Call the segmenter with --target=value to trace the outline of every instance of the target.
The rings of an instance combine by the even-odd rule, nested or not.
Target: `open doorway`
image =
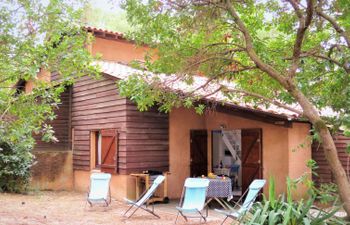
[[[254,179],[258,179],[262,177],[262,159],[261,129],[238,129],[234,130],[216,130],[212,131],[212,166],[214,174],[224,176],[230,177],[232,184],[232,189],[233,195],[238,197],[242,195],[249,185]]]
[[[242,163],[241,158],[242,154],[241,147],[241,130],[213,130],[212,133],[212,160],[213,170],[214,174],[221,176],[223,175],[231,178],[233,195],[236,196],[242,196]]]

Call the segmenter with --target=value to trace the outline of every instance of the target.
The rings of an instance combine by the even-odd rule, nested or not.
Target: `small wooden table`
[[[147,191],[150,187],[150,183],[151,179],[150,178],[150,174],[138,173],[129,174],[134,177],[135,177],[136,183],[136,191],[135,189],[136,195],[136,199],[140,199],[139,198],[142,193],[142,189],[140,187],[141,181],[144,180],[145,184],[145,188]],[[147,202],[150,203],[160,201],[165,201],[165,199],[168,199],[167,186],[167,176],[171,173],[169,172],[164,172],[163,174],[165,177],[164,183],[162,184],[163,186],[163,195],[160,197],[154,197]]]

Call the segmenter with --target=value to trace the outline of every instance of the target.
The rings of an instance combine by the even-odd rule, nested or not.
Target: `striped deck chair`
[[[90,205],[92,207],[94,203],[105,203],[107,207],[111,203],[110,186],[111,174],[107,173],[92,173],[90,177],[90,185],[87,198],[87,201]]]
[[[205,204],[207,189],[209,185],[209,180],[201,178],[186,178],[182,194],[179,205],[176,209],[179,210],[175,221],[175,225],[180,214],[187,222],[187,218],[200,218],[200,224],[203,218],[205,222],[208,214],[206,212],[206,216],[203,215],[203,211]]]
[[[162,175],[159,175],[154,181],[151,187],[143,193],[137,201],[132,201],[128,199],[125,199],[127,203],[131,205],[128,209],[124,214],[125,217],[130,218],[137,210],[141,208],[142,209],[158,218],[161,218],[155,213],[154,212],[154,206],[152,203],[152,210],[148,209],[146,203],[146,207],[143,206],[153,195],[155,191],[156,191],[158,187],[165,179],[166,178]],[[135,210],[128,216],[127,217],[127,213],[134,207],[135,207]]]
[[[256,179],[251,183],[249,187],[237,202],[233,208],[234,209],[226,211],[216,209],[214,210],[218,212],[225,215],[226,216],[222,223],[220,224],[224,224],[225,221],[229,218],[235,220],[240,224],[242,220],[248,211],[249,211],[258,195],[261,189],[262,189],[266,182],[266,180],[258,179]],[[245,199],[242,205],[239,205],[238,202],[240,202],[245,196]]]

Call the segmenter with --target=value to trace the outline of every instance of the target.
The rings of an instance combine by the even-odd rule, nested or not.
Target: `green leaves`
[[[246,224],[263,225],[273,225],[277,224],[284,225],[291,225],[308,224],[312,225],[339,224],[346,224],[346,222],[333,216],[340,207],[336,207],[328,212],[318,209],[314,206],[315,200],[315,195],[310,193],[306,200],[302,199],[298,201],[292,200],[291,195],[291,191],[296,189],[295,184],[303,179],[293,180],[287,177],[287,202],[282,194],[276,198],[274,190],[274,179],[270,177],[269,184],[269,194],[268,199],[264,195],[264,199],[262,202],[258,202],[253,205],[253,216],[251,216]]]
[[[10,192],[22,192],[26,190],[29,180],[30,174],[29,169],[33,162],[33,156],[30,152],[32,146],[28,146],[20,145],[16,146],[5,142],[0,141],[0,193],[5,191]]]
[[[117,85],[120,95],[128,98],[136,103],[139,110],[142,111],[146,111],[153,107],[158,107],[158,111],[159,110],[166,113],[170,112],[173,107],[178,107],[182,106],[189,107],[195,107],[196,112],[199,114],[203,114],[205,109],[205,105],[195,103],[195,99],[188,97],[184,99],[183,97],[183,93],[179,91],[178,93],[168,89],[164,88],[162,82],[155,78],[150,80],[142,76],[148,76],[144,74],[134,74],[125,79],[118,81]]]
[[[0,155],[0,180],[6,180],[11,187],[4,188],[0,183],[0,189],[9,191],[14,190],[16,183],[20,184],[28,182],[29,174],[29,167],[32,162],[32,157],[30,153],[35,143],[32,134],[40,134],[45,141],[55,141],[54,133],[51,126],[46,124],[56,117],[53,110],[57,108],[60,102],[60,95],[65,89],[67,85],[71,85],[76,79],[84,75],[96,75],[99,71],[91,64],[94,59],[85,47],[93,41],[82,28],[80,8],[84,5],[79,1],[60,1],[56,0],[44,1],[29,0],[19,1],[5,0],[0,3],[0,101],[0,143],[8,146],[6,155]],[[49,83],[50,73],[56,74],[62,80]],[[17,177],[8,177],[14,175]]]
[[[155,103],[159,97],[159,91],[157,94],[157,91],[152,89],[145,81],[137,76],[131,76],[129,79],[121,80],[117,83],[118,88],[120,96],[126,96],[131,98],[129,99],[137,103],[138,109],[141,111],[145,111],[150,108],[154,106]]]
[[[151,0],[147,1],[126,0],[123,6],[127,13],[128,22],[135,28],[128,36],[155,49],[158,57],[146,58],[146,69],[158,73],[173,73],[186,78],[191,83],[189,76],[199,75],[207,77],[211,83],[229,82],[236,90],[227,88],[223,93],[233,101],[242,101],[250,103],[254,106],[274,104],[281,106],[288,104],[302,108],[301,112],[296,111],[300,117],[305,116],[313,125],[315,130],[314,139],[320,139],[321,144],[331,139],[330,135],[319,136],[318,131],[328,129],[330,124],[336,132],[339,128],[350,129],[350,31],[349,0],[309,1],[306,8],[303,1],[279,1],[275,0],[259,1],[172,1]],[[130,92],[130,97],[135,94],[143,109],[154,101],[158,102],[166,111],[183,104],[187,107],[194,106],[197,112],[202,113],[203,107],[192,104],[193,95],[177,97],[168,93],[164,94],[155,89],[165,87],[153,86],[151,90],[147,87],[140,93],[146,93],[146,97],[139,96],[138,92]],[[347,184],[345,177],[338,179],[339,184]],[[331,167],[340,171],[335,162],[333,157]],[[347,192],[341,191],[342,199],[346,199]],[[292,214],[293,208],[288,208],[286,216]],[[327,124],[321,116],[328,117]]]
[[[182,1],[174,2],[155,0],[148,1],[126,0],[123,5],[127,13],[127,18],[134,30],[127,35],[139,43],[145,43],[157,49],[157,58],[146,58],[146,65],[148,70],[159,73],[174,73],[186,76],[199,74],[213,79],[213,82],[225,80],[229,80],[237,87],[252,93],[256,93],[271,99],[287,104],[295,103],[295,99],[277,82],[260,69],[253,69],[241,70],[255,65],[247,53],[245,48],[246,44],[241,31],[237,29],[237,25],[223,5],[198,4],[194,1],[189,1],[184,5]],[[303,41],[299,66],[293,81],[297,87],[318,109],[328,108],[341,114],[349,114],[350,102],[349,73],[341,65],[349,61],[350,51],[329,23],[315,14]],[[299,20],[289,2],[271,1],[247,1],[243,3],[232,3],[253,39],[252,43],[255,51],[262,60],[285,77],[290,69]],[[338,1],[331,1],[324,7],[326,12],[337,20],[341,25],[350,24],[345,14],[349,10],[339,6],[346,4]],[[255,104],[268,104],[260,99],[241,95],[244,100]],[[337,116],[338,123],[344,121],[344,117]],[[301,13],[306,13],[302,8]],[[184,105],[190,105],[187,101]]]
[[[53,134],[47,127],[41,130],[45,120],[51,120],[55,118],[53,111],[60,101],[59,97],[66,85],[70,85],[74,80],[83,75],[94,75],[98,73],[97,69],[90,65],[93,60],[86,47],[92,39],[82,29],[80,20],[81,14],[79,7],[83,6],[81,2],[62,1],[52,0],[48,2],[26,0],[24,1],[4,1],[0,7],[1,14],[0,19],[1,26],[0,39],[0,49],[1,53],[0,58],[0,132],[6,140],[15,143],[23,139],[31,143],[30,137],[32,132],[48,132],[44,139],[50,140]],[[28,87],[36,87],[32,90],[27,90],[31,94],[17,93],[12,87],[17,83],[23,91],[26,82],[30,82]],[[62,80],[58,83],[47,83],[50,73],[57,73]],[[47,75],[46,82],[42,79]]]

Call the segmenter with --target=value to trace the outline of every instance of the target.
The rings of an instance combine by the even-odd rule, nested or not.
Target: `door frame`
[[[260,147],[260,153],[259,151],[260,157],[260,166],[258,174],[258,179],[263,179],[263,160],[263,129],[261,128],[245,128],[240,130],[259,130],[260,132],[260,139],[259,143]],[[242,162],[242,182],[244,177],[243,170],[243,160]],[[243,190],[243,185],[242,187],[242,192],[243,194],[245,190]],[[243,148],[242,150],[242,156],[243,154]]]
[[[190,129],[190,138],[189,136],[190,143],[190,162],[189,166],[190,171],[189,176],[191,177],[193,175],[192,170],[193,172],[192,167],[192,136],[194,133],[195,132],[201,131],[206,133],[206,152],[205,150],[206,158],[206,163],[205,161],[206,167],[206,174],[203,174],[206,176],[208,172],[208,155],[209,157],[208,151],[209,147],[208,138],[208,130],[206,129]]]
[[[264,170],[263,163],[263,142],[263,129],[261,128],[235,128],[233,129],[224,129],[227,130],[260,130],[260,158],[261,158],[259,175],[259,179],[263,179],[263,168]],[[213,172],[213,146],[214,148],[213,141],[213,133],[218,131],[222,131],[219,129],[212,129],[214,130],[210,130],[211,136],[211,169]],[[242,180],[244,176],[243,173],[243,169],[241,164],[242,176]],[[242,189],[242,194],[243,194],[245,190]],[[241,149],[242,153],[243,156],[243,149]]]

